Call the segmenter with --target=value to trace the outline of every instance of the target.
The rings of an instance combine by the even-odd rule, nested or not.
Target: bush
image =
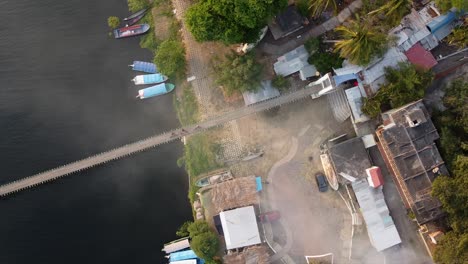
[[[309,53],[310,54],[312,54],[316,52],[320,49],[321,43],[321,39],[317,37],[312,37],[306,41],[304,45],[306,49]]]
[[[192,250],[194,251],[197,256],[203,259],[208,260],[212,260],[213,258],[216,254],[219,248],[219,243],[217,235],[213,232],[212,231],[208,232],[202,233],[192,238],[191,245]]]
[[[288,89],[291,85],[288,79],[281,75],[278,75],[274,77],[272,81],[272,86],[280,90],[284,90]]]
[[[180,42],[173,40],[164,40],[160,45],[157,50],[154,58],[154,62],[158,67],[159,71],[164,74],[171,77],[175,77],[178,73],[185,72],[185,52],[184,48]]]
[[[315,52],[309,57],[308,62],[310,64],[314,65],[319,72],[323,74],[330,72],[335,68],[341,68],[342,66],[343,60],[339,55],[335,53],[323,52]]]
[[[150,6],[149,2],[146,0],[128,0],[128,6],[130,11],[133,12],[139,11],[139,10],[147,8]]]
[[[108,26],[112,29],[115,29],[119,27],[120,23],[120,19],[118,17],[114,16],[110,16],[107,21],[108,22]]]
[[[189,236],[189,232],[188,230],[189,226],[193,224],[193,222],[189,221],[187,221],[183,223],[176,232],[176,235],[179,237],[185,237]]]

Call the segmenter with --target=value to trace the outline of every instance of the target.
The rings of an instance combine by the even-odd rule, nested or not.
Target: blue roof
[[[256,177],[256,190],[257,192],[262,190],[263,188],[262,189],[262,184],[261,177]]]
[[[455,13],[450,11],[446,14],[438,17],[432,20],[427,26],[427,27],[432,34],[439,40],[441,40],[450,34],[453,28],[453,26],[452,22],[454,22],[457,17]]]
[[[171,253],[169,258],[170,262],[186,260],[193,259],[197,259],[200,264],[204,264],[204,260],[200,259],[194,252],[193,250],[184,250],[186,251],[182,251]]]
[[[150,73],[158,73],[156,65],[153,63],[146,62],[140,61],[134,61],[132,66],[134,71],[140,71]]]
[[[352,73],[350,74],[349,74],[333,76],[334,80],[336,85],[338,85],[347,81],[355,79],[358,79],[358,76],[356,74]]]

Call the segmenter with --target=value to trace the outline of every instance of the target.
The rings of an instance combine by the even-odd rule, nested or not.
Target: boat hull
[[[157,96],[163,95],[169,93],[174,90],[175,86],[175,85],[168,83],[163,83],[154,86],[139,90],[138,93],[137,98],[141,99],[145,99]]]
[[[164,82],[168,80],[168,77],[164,75],[158,73],[156,74],[139,75],[132,79],[132,81],[136,84],[134,85],[138,85],[153,84],[160,83]]]
[[[135,25],[116,29],[113,32],[116,39],[131,37],[141,35],[146,33],[150,30],[150,26],[147,24],[137,24],[139,25]]]
[[[158,71],[156,65],[153,63],[146,62],[140,61],[134,61],[132,65],[130,65],[134,71],[144,72],[149,73],[158,73]]]
[[[145,8],[145,9],[140,10],[137,12],[131,15],[130,16],[123,19],[125,21],[129,21],[137,17],[145,14],[149,8]]]

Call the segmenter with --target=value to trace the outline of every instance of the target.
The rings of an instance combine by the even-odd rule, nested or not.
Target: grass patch
[[[179,99],[177,96],[174,96],[174,105],[180,122],[182,126],[185,126],[197,123],[199,120],[199,107],[197,99],[195,95],[191,86],[187,84],[182,86],[182,95]]]

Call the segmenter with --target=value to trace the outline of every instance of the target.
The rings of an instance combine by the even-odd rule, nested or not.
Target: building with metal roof
[[[366,179],[360,179],[351,184],[355,194],[366,225],[370,241],[374,248],[379,252],[401,243],[401,239],[396,228],[383,196],[382,187],[374,188],[369,185]]]
[[[164,245],[164,248],[161,250],[168,254],[171,253],[185,249],[189,248],[190,247],[190,243],[189,242],[188,237],[184,238],[182,238],[178,240],[173,241]]]
[[[230,250],[231,249],[241,248],[253,245],[260,244],[261,242],[257,221],[255,213],[253,206],[248,206],[226,211],[224,211],[219,214],[223,230],[226,245],[226,249]]]
[[[455,12],[453,11],[449,11],[449,12],[445,14],[435,18],[427,24],[427,27],[434,36],[440,41],[449,35],[455,26],[456,24],[456,20],[457,16]]]
[[[406,56],[411,63],[427,70],[431,69],[433,66],[437,65],[437,62],[432,53],[424,49],[420,43],[417,43],[414,45],[408,50],[405,53]]]
[[[277,88],[272,87],[271,82],[271,80],[266,80],[261,82],[261,86],[256,92],[246,91],[242,93],[244,100],[245,105],[250,105],[276,97],[280,95],[280,93]]]
[[[382,148],[382,154],[386,159],[389,167],[395,176],[400,193],[405,201],[405,204],[411,208],[414,213],[419,224],[421,225],[439,218],[444,215],[442,210],[440,201],[436,198],[431,196],[432,183],[439,174],[448,175],[448,171],[435,143],[439,136],[422,101],[420,100],[395,109],[382,113],[383,125],[378,128],[376,133]]]
[[[274,70],[277,75],[288,76],[294,73],[302,71],[301,75],[301,79],[304,80],[310,77],[315,76],[316,72],[315,68],[307,62],[309,55],[303,44],[297,48],[290,51],[279,57],[274,64]]]
[[[174,252],[169,255],[169,260],[171,264],[180,264],[182,260],[183,261],[188,261],[188,263],[186,264],[190,263],[203,264],[205,261],[197,256],[194,251],[190,249],[191,250],[186,250],[182,251]],[[195,259],[195,263],[194,261]]]
[[[369,120],[369,117],[363,113],[361,109],[363,104],[363,98],[367,96],[361,92],[360,86],[356,86],[345,90],[346,97],[351,110],[352,115],[353,123],[360,123]]]

